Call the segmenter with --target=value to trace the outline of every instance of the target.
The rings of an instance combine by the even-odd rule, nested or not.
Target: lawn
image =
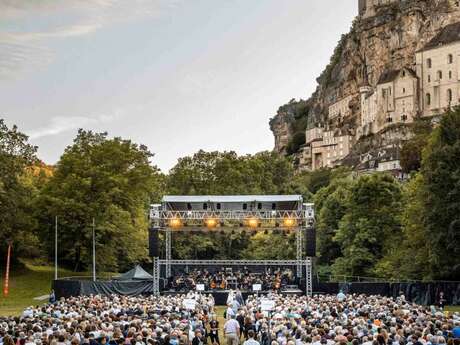
[[[50,293],[52,280],[54,279],[54,268],[50,266],[45,266],[35,265],[25,260],[20,267],[12,270],[10,273],[9,290],[9,294],[6,298],[0,291],[0,316],[20,315],[26,306],[39,305],[47,302],[47,300],[42,301],[34,300],[35,297],[46,295]],[[58,272],[59,276],[84,275],[88,273],[76,273],[61,269]],[[3,291],[4,277],[4,273],[2,270],[1,283],[1,291]]]
[[[447,306],[445,309],[445,310],[451,312],[449,313],[460,312],[460,306]]]

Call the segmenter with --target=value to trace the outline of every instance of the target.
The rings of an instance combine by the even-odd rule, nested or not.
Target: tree
[[[88,268],[91,261],[92,219],[96,219],[97,267],[103,270],[114,270],[127,268],[134,262],[147,259],[147,216],[150,202],[160,200],[162,177],[157,168],[149,164],[152,155],[145,146],[136,144],[120,138],[108,139],[106,133],[94,133],[90,131],[79,130],[73,144],[66,148],[57,165],[53,176],[43,189],[37,202],[37,217],[40,221],[42,238],[49,248],[53,247],[54,217],[58,215],[60,256],[64,263],[70,264],[77,270]]]
[[[171,170],[167,180],[167,189],[170,194],[188,195],[199,194],[244,194],[270,194],[285,193],[291,188],[290,183],[294,174],[292,163],[285,158],[273,152],[263,152],[253,155],[239,156],[234,152],[206,152],[201,150],[192,156],[180,158],[177,164]]]
[[[421,170],[426,191],[424,195],[423,208],[426,219],[426,234],[430,247],[430,253],[429,262],[433,278],[442,279],[460,279],[460,236],[460,152],[460,106],[443,115],[440,125],[435,129],[423,154],[422,166]]]
[[[385,256],[395,241],[399,241],[401,230],[400,220],[401,204],[401,187],[393,177],[385,174],[375,174],[368,176],[362,176],[353,182],[350,187],[346,203],[346,212],[339,224],[339,228],[334,238],[340,246],[343,256],[337,259],[333,266],[333,272],[340,275],[363,276],[374,276],[376,264]]]
[[[234,152],[208,152],[200,151],[192,156],[179,159],[177,165],[171,170],[167,180],[167,192],[171,194],[187,195],[200,194],[220,195],[235,194],[281,194],[298,193],[309,196],[309,192],[304,186],[301,180],[294,178],[294,169],[291,161],[273,152],[261,152],[254,155],[239,156]],[[204,258],[236,259],[247,257],[256,258],[277,257],[281,252],[283,256],[288,256],[293,253],[286,249],[286,238],[275,234],[252,234],[244,231],[226,232],[222,234],[217,230],[210,233],[186,234],[181,233],[175,234],[173,254],[181,258],[189,258],[193,257]],[[270,242],[269,248],[265,245]]]
[[[430,120],[425,118],[418,118],[414,121],[412,129],[414,136],[403,144],[400,155],[402,156],[400,160],[403,171],[407,173],[420,170],[422,159],[422,153],[425,146],[427,145],[430,134],[432,130],[432,126]]]
[[[3,119],[0,119],[0,230],[0,254],[3,258],[5,254],[8,242],[11,242],[18,253],[22,255],[27,253],[26,249],[28,245],[35,242],[33,232],[35,226],[31,210],[31,201],[33,197],[33,190],[26,180],[26,169],[36,161],[36,152],[37,148],[28,143],[28,137],[19,131],[17,127],[8,128]]]
[[[393,246],[379,263],[376,269],[378,277],[385,277],[399,281],[410,279],[410,280],[431,279],[431,275],[429,262],[430,252],[430,245],[427,234],[425,223],[424,201],[427,197],[422,175],[419,173],[412,177],[410,181],[403,186],[403,207],[401,219],[402,227],[402,238],[395,237],[392,242]]]
[[[339,243],[333,240],[338,231],[340,222],[347,211],[347,201],[349,197],[350,182],[346,179],[339,179],[333,181],[330,185],[321,189],[316,193],[314,198],[317,222],[316,225],[317,230],[318,256],[318,263],[321,264],[331,265],[337,258],[341,256],[341,249]]]

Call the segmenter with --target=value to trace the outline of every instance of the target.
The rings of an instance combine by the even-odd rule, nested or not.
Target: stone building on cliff
[[[420,106],[423,116],[433,116],[437,115],[450,106],[457,106],[460,102],[460,22],[447,26],[436,36],[421,50],[416,53],[416,66],[417,72],[420,82]]]
[[[350,152],[354,144],[363,137],[373,134],[380,134],[391,126],[411,124],[417,116],[434,117],[441,115],[448,108],[460,104],[460,22],[447,26],[421,49],[416,54],[416,71],[409,67],[405,67],[399,70],[390,70],[383,73],[380,77],[375,87],[367,86],[360,87],[361,106],[360,110],[361,120],[356,132],[356,137],[339,135],[330,136],[338,131],[324,131],[320,128],[311,128],[306,131],[306,144],[308,145],[313,133],[324,133],[324,137],[329,139],[315,140],[311,142],[311,171],[323,167],[333,167],[342,164],[344,159]],[[344,144],[338,147],[339,142]],[[393,165],[400,166],[398,162]]]
[[[294,154],[299,170],[315,170],[320,168],[351,164],[356,169],[368,172],[388,169],[394,173],[399,169],[399,149],[403,141],[410,137],[410,124],[417,116],[436,117],[444,113],[448,107],[460,104],[460,0],[359,0],[359,15],[349,34],[345,35],[336,51],[338,55],[331,59],[335,64],[328,67],[322,77],[318,79],[318,89],[306,103],[308,107],[308,125],[305,135],[305,142]],[[275,150],[283,154],[295,133],[292,125],[296,120],[292,114],[280,112],[269,122],[275,137]],[[370,164],[372,168],[362,168]],[[371,154],[374,158],[366,160]]]

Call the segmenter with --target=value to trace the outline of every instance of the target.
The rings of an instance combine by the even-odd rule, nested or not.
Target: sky
[[[15,124],[30,137],[30,142],[39,147],[38,156],[49,165],[56,163],[66,147],[71,144],[79,128],[108,132],[110,136],[119,136],[147,146],[155,155],[152,162],[165,172],[173,167],[179,157],[191,155],[201,149],[208,151],[232,150],[244,154],[273,149],[274,141],[268,122],[276,113],[278,107],[293,98],[308,98],[316,87],[316,79],[327,64],[341,35],[349,30],[358,10],[357,0],[0,0],[0,118],[4,118],[9,126]]]

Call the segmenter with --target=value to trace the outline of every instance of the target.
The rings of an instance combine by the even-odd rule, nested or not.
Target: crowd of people
[[[251,272],[246,266],[241,270],[235,270],[223,268],[214,272],[204,269],[195,269],[188,272],[180,272],[170,279],[167,288],[171,290],[184,292],[196,289],[196,284],[203,284],[206,291],[238,289],[244,291],[252,291],[255,284],[260,284],[262,291],[279,290],[288,285],[296,284],[296,279],[292,269],[288,268],[280,269],[282,268],[273,269],[269,267],[264,272]]]
[[[20,317],[0,318],[0,345],[169,345],[189,344],[189,339],[194,338],[194,332],[200,329],[204,329],[204,323],[214,312],[214,301],[213,296],[190,293],[185,295],[154,297],[150,296],[131,297],[114,295],[110,296],[83,296],[61,299],[53,303],[39,307],[28,307]],[[193,308],[187,307],[186,301],[195,301]]]
[[[403,295],[396,299],[388,297],[359,295],[346,295],[341,292],[337,296],[325,295],[317,295],[313,297],[273,294],[266,297],[251,296],[242,304],[236,299],[228,302],[226,313],[228,329],[226,331],[227,345],[238,345],[242,336],[251,342],[245,345],[257,345],[253,342],[264,345],[431,345],[460,345],[460,313],[446,314],[439,308],[416,305],[407,301]],[[273,309],[269,312],[264,312],[261,307],[264,299],[274,301]]]
[[[261,296],[252,295],[244,301],[240,292],[230,293],[224,315],[217,315],[212,295],[191,292],[185,295],[163,296],[159,297],[147,296],[130,297],[124,296],[83,296],[64,299],[38,307],[28,307],[20,317],[0,318],[0,345],[203,345],[207,344],[220,345],[429,345],[460,345],[460,317],[459,313],[447,314],[438,308],[417,305],[409,302],[402,295],[398,298],[360,295],[319,295],[309,298],[305,296],[283,295],[274,292]],[[218,324],[223,316],[227,321]]]

